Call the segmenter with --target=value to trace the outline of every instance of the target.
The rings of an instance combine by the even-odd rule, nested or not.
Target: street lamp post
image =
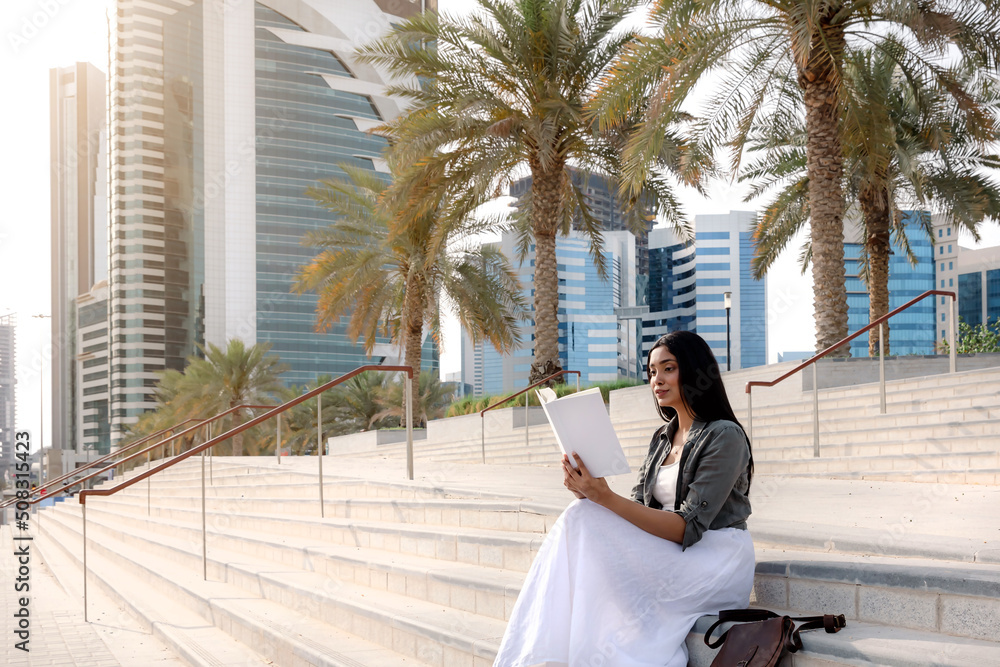
[[[730,314],[732,303],[732,292],[724,292],[724,306],[726,313],[726,338],[727,350],[726,355],[727,371],[731,371],[731,339],[730,318]]]

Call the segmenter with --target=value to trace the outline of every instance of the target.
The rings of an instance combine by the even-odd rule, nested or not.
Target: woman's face
[[[685,407],[681,389],[680,374],[676,358],[666,347],[661,345],[653,350],[650,357],[649,370],[651,389],[658,405],[662,407],[669,407],[679,411]]]

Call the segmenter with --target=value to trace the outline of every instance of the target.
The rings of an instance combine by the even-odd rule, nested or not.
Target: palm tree
[[[288,369],[275,355],[269,355],[270,343],[257,344],[247,347],[240,339],[230,339],[225,350],[211,343],[202,348],[204,359],[190,357],[183,374],[178,395],[190,405],[196,405],[200,415],[214,415],[243,404],[276,404],[283,388],[279,376]],[[232,438],[232,456],[243,456],[243,434],[238,434]],[[242,421],[247,410],[239,409],[224,421],[230,425],[235,425]]]
[[[569,166],[610,177],[617,175],[617,156],[623,136],[619,127],[603,129],[583,112],[598,83],[632,35],[619,25],[640,0],[477,0],[477,12],[469,17],[441,16],[428,12],[397,25],[386,37],[359,50],[358,59],[420,83],[389,87],[388,92],[412,103],[408,111],[375,131],[391,140],[392,150],[402,164],[419,165],[419,171],[404,174],[395,187],[404,190],[428,173],[473,206],[496,197],[513,181],[528,171],[533,179],[521,219],[522,261],[534,241],[534,357],[529,378],[534,382],[561,369],[558,345],[558,282],[555,247],[558,232],[567,233],[575,214],[591,240],[591,253],[599,268],[603,267],[600,227],[589,210],[584,193],[569,175]],[[671,222],[682,224],[666,178],[649,178],[632,198],[645,205],[632,207],[635,229],[639,229],[645,211],[654,206]],[[659,157],[680,174],[682,170],[680,155],[665,149]]]
[[[737,169],[751,129],[767,123],[776,128],[800,100],[804,108],[806,162],[818,349],[829,347],[847,335],[847,309],[843,252],[843,152],[841,119],[845,89],[843,74],[847,50],[868,43],[891,54],[904,77],[924,76],[962,102],[959,112],[970,117],[980,112],[940,63],[950,47],[981,66],[996,68],[1000,51],[996,15],[990,4],[979,0],[948,3],[919,0],[832,0],[810,3],[799,0],[657,0],[649,18],[659,35],[637,39],[598,98],[598,107],[610,123],[640,106],[646,120],[630,138],[623,158],[626,181],[643,178],[649,156],[675,121],[675,113],[710,74],[720,76],[692,130],[702,152],[725,147],[732,151],[731,169]]]
[[[454,397],[454,387],[442,384],[437,373],[423,372],[420,376],[420,403],[424,409],[425,420],[442,418]],[[384,407],[375,417],[382,419],[390,419],[394,418],[400,422],[404,422],[403,405],[403,388],[399,382],[387,383],[383,390],[381,401]]]
[[[516,274],[504,256],[495,247],[464,247],[468,237],[481,231],[483,224],[466,218],[439,199],[433,208],[393,209],[385,205],[386,181],[372,171],[341,165],[348,177],[324,180],[321,187],[309,189],[308,194],[340,217],[326,229],[308,233],[303,243],[322,252],[300,270],[293,289],[300,293],[311,290],[318,292],[317,327],[322,330],[348,316],[347,334],[356,340],[363,335],[366,352],[370,353],[379,335],[386,336],[403,348],[405,364],[414,369],[412,385],[416,421],[421,421],[419,383],[424,327],[428,324],[435,339],[440,335],[438,300],[446,295],[457,306],[460,322],[475,340],[486,339],[501,352],[510,351],[520,342],[516,324],[524,307]]]
[[[959,82],[985,114],[969,117],[960,112],[953,97],[931,87],[926,79],[902,77],[893,57],[887,51],[866,49],[847,54],[845,69],[845,117],[843,125],[847,201],[861,212],[864,226],[860,273],[869,288],[870,322],[889,312],[888,271],[892,234],[914,262],[909,249],[900,210],[904,208],[928,208],[949,215],[954,223],[978,238],[977,226],[987,219],[1000,217],[1000,189],[984,172],[1000,165],[1000,158],[988,152],[988,144],[1000,138],[1000,124],[996,113],[1000,100],[994,80],[963,64],[952,68],[951,78]],[[804,149],[807,134],[801,118],[791,113],[781,123],[756,126],[748,136],[752,150],[763,154],[743,172],[741,179],[755,183],[748,200],[781,185],[756,225],[755,234],[758,243],[753,275],[759,279],[809,217],[807,162]],[[874,355],[881,344],[889,351],[889,340],[880,341],[878,328],[869,334],[869,352]],[[811,247],[808,243],[801,257],[804,271],[810,259]]]

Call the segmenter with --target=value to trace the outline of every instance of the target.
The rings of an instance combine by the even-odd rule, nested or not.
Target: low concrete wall
[[[862,358],[841,358],[820,360],[817,378],[820,389],[879,382],[879,358]],[[948,373],[950,369],[949,357],[945,355],[889,357],[885,358],[885,375],[887,381],[944,374]],[[957,372],[1000,367],[1000,354],[993,353],[985,354],[957,354],[956,367]],[[796,383],[803,392],[812,390],[812,365],[801,372],[801,383]],[[794,378],[789,378],[788,382],[792,382]]]
[[[799,362],[783,362],[783,363],[728,372],[722,371],[722,379],[730,402],[738,418],[742,420],[746,418],[747,401],[745,389],[747,381],[771,381],[794,368]],[[649,386],[647,385],[616,390],[610,393],[611,417],[613,423],[617,423],[641,420],[659,420]],[[777,403],[801,396],[801,388],[792,377],[774,387],[754,389],[755,406]]]
[[[349,454],[374,452],[379,445],[392,444],[406,441],[406,430],[382,430],[365,431],[346,435],[327,438],[327,454]],[[426,429],[413,429],[413,441],[427,439],[427,433]]]
[[[488,412],[481,418],[478,413],[429,421],[428,426],[428,439],[434,443],[460,441],[480,438],[484,428],[486,437],[508,435],[514,431],[523,429],[525,418],[525,407],[512,407],[492,410]],[[548,424],[542,408],[531,406],[529,410],[529,426]]]

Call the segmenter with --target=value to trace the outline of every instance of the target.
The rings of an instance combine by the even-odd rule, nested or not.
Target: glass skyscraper
[[[894,237],[891,248],[888,285],[890,310],[900,306],[926,291],[935,289],[934,247],[928,232],[930,221],[929,213],[920,211],[904,211],[903,216],[906,237],[917,264],[911,263],[898,239]],[[889,349],[892,355],[934,354],[936,336],[934,323],[935,303],[929,297],[890,319]],[[860,278],[860,244],[848,242],[845,246],[846,284],[848,304],[848,330],[852,333],[866,326],[870,322],[868,289]],[[850,343],[851,357],[868,357],[868,335],[861,335]],[[849,232],[860,233],[860,229],[847,228]]]
[[[677,330],[694,331],[704,338],[712,349],[721,368],[727,368],[727,315],[724,305],[725,292],[731,293],[731,306],[729,314],[729,343],[732,370],[766,364],[767,343],[766,300],[766,278],[758,282],[751,277],[751,262],[754,250],[751,230],[756,218],[753,212],[733,211],[727,214],[695,216],[695,242],[682,239],[668,228],[654,229],[650,236],[650,276],[647,297],[651,312],[643,319],[642,351],[643,359],[656,340],[664,334]]]
[[[9,471],[12,475],[15,461],[16,395],[16,314],[0,315],[0,477]]]
[[[67,67],[54,68],[49,71],[50,108],[51,218],[52,260],[51,264],[52,398],[52,428],[46,435],[50,440],[42,445],[83,452],[76,427],[84,416],[80,399],[83,390],[80,377],[76,372],[76,358],[83,353],[77,345],[76,299],[106,278],[108,269],[107,197],[106,74],[90,63],[79,62]],[[107,362],[102,369],[106,386]],[[94,416],[87,410],[86,417]]]
[[[374,124],[383,119],[369,97],[332,88],[324,78],[352,79],[349,71],[333,52],[286,42],[288,31],[303,33],[303,28],[258,2],[255,6],[256,100],[257,145],[256,196],[257,341],[272,344],[272,351],[292,368],[285,376],[286,382],[303,384],[315,378],[317,367],[334,376],[351,370],[361,363],[379,363],[386,354],[389,340],[381,339],[382,353],[373,359],[359,358],[359,348],[346,337],[344,324],[322,334],[313,331],[318,296],[289,294],[297,271],[318,253],[300,244],[304,233],[324,228],[332,222],[332,215],[304,193],[320,179],[344,175],[337,165],[344,163],[372,170],[386,147],[385,139],[362,132],[357,120]]]
[[[590,240],[579,232],[557,237],[556,248],[559,289],[559,350],[562,369],[581,371],[581,385],[614,380],[627,375],[630,363],[633,369],[637,363],[633,322],[616,318],[615,308],[635,305],[635,239],[629,231],[604,232],[603,255],[607,270],[606,278],[601,278],[590,254]],[[527,384],[534,351],[531,344],[533,321],[522,327],[522,347],[503,357],[490,344],[480,344],[478,350],[467,358],[478,367],[465,373],[466,377],[475,378],[474,393],[505,393]],[[524,296],[530,304],[533,298],[534,245],[519,270]],[[516,264],[516,237],[506,232],[500,243],[501,250]]]
[[[321,179],[342,174],[337,165],[344,162],[385,173],[384,141],[365,131],[400,114],[399,103],[385,95],[386,78],[374,68],[352,61],[356,47],[386,32],[394,21],[419,12],[423,4],[375,1],[346,8],[318,0],[301,0],[293,3],[166,0],[118,0],[112,32],[112,73],[109,90],[111,226],[110,320],[112,441],[151,406],[158,370],[181,369],[200,343],[224,346],[235,337],[249,344],[267,342],[291,369],[282,379],[289,384],[302,384],[322,374],[337,375],[369,362],[394,361],[399,349],[380,340],[371,358],[345,336],[343,326],[321,334],[314,331],[316,296],[289,294],[298,268],[318,253],[301,245],[302,235],[330,224],[332,216],[304,193]],[[436,348],[426,346],[425,367],[436,367]]]
[[[109,78],[108,106],[110,186],[109,296],[110,306],[110,417],[113,443],[119,440],[128,424],[153,405],[159,370],[183,368],[187,358],[204,339],[203,211],[195,204],[195,192],[203,183],[203,82],[202,4],[163,0],[149,3],[120,0],[110,34],[113,69]]]

